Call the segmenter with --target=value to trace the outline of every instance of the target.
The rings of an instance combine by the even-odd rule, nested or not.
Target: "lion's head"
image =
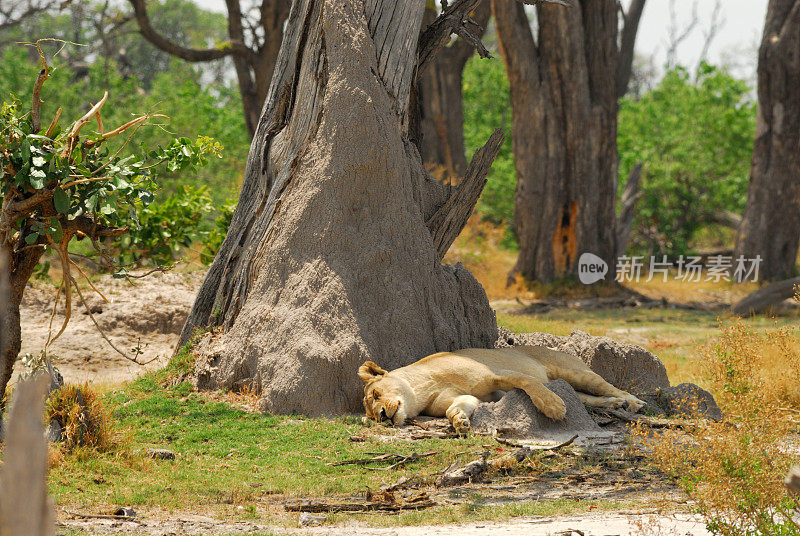
[[[397,427],[405,422],[407,411],[414,396],[410,386],[405,380],[389,376],[387,371],[371,361],[367,361],[359,368],[358,375],[365,382],[363,403],[368,417],[379,422],[386,421]]]

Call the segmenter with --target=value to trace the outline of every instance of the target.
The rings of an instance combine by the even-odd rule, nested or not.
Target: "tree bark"
[[[800,239],[800,0],[770,0],[759,56],[758,71],[758,111],[756,133],[747,203],[739,230],[735,253],[736,257],[754,258],[761,256],[762,276],[769,280],[785,279],[794,275]]]
[[[417,60],[417,42],[425,4],[414,0],[298,0],[292,6],[275,72],[252,145],[239,202],[227,236],[206,277],[181,336],[185,343],[197,327],[220,326],[217,332],[204,336],[196,349],[198,385],[203,388],[238,388],[246,384],[262,392],[262,408],[274,412],[300,412],[313,415],[358,411],[362,392],[356,369],[369,358],[390,369],[410,363],[432,352],[465,347],[490,347],[498,334],[494,314],[479,283],[462,266],[441,266],[434,238],[438,231],[425,225],[447,201],[451,190],[437,183],[424,169],[417,148],[408,141],[409,96]]]
[[[511,275],[521,274],[526,279],[547,282],[564,277],[577,278],[578,257],[585,252],[594,253],[613,267],[616,252],[615,211],[618,160],[616,143],[617,109],[617,8],[615,0],[581,0],[569,8],[547,5],[537,5],[538,35],[535,41],[522,5],[499,0],[492,0],[492,7],[497,26],[498,37],[510,84],[513,119],[513,145],[518,181],[515,202],[515,226],[520,246],[519,257]]]
[[[11,255],[6,244],[0,244],[0,255],[4,256],[8,263],[8,270],[2,272],[2,277],[7,277],[7,301],[0,302],[5,305],[2,318],[0,318],[0,331],[2,331],[2,342],[0,348],[0,415],[5,408],[5,393],[12,376],[14,366],[21,348],[20,306],[26,286],[44,252],[44,248],[40,246],[31,246],[21,254]]]
[[[639,161],[630,171],[620,203],[621,207],[617,220],[616,227],[617,237],[616,235],[617,254],[618,258],[626,253],[629,243],[634,221],[636,204],[643,194],[640,187],[643,163]]]
[[[418,81],[418,96],[420,103],[420,121],[421,137],[419,148],[426,168],[440,172],[451,182],[458,182],[464,175],[467,165],[463,129],[464,118],[462,84],[465,65],[474,52],[474,45],[459,37],[452,45],[441,48],[427,67],[420,73]],[[474,29],[477,38],[480,38],[491,16],[490,0],[481,0],[471,16],[480,29]],[[424,26],[436,17],[436,10],[429,6],[425,9]]]

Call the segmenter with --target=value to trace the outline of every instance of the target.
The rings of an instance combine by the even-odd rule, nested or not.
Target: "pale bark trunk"
[[[464,118],[462,84],[465,65],[474,52],[474,46],[462,39],[458,39],[450,46],[442,48],[420,75],[418,81],[421,118],[420,122],[421,138],[419,146],[421,155],[427,168],[443,171],[444,177],[455,183],[463,177],[467,166],[463,129]],[[474,12],[472,18],[481,29],[485,29],[491,14],[490,0],[481,0]],[[424,21],[431,22],[436,16],[435,9],[427,8]],[[476,29],[475,33],[479,34],[483,31]]]
[[[535,41],[523,9],[516,3],[493,0],[492,7],[496,20],[499,42],[509,78],[513,115],[513,142],[518,181],[515,203],[515,225],[520,246],[519,258],[511,275],[519,273],[528,280],[550,281],[564,277],[577,278],[577,261],[583,252],[594,253],[613,267],[616,250],[615,207],[618,162],[616,142],[617,110],[617,8],[615,0],[581,0],[569,8],[547,5],[537,6],[538,37]]]
[[[735,255],[751,259],[761,256],[761,275],[768,280],[786,279],[794,274],[800,240],[800,0],[770,0],[763,37],[759,53],[758,76],[758,114],[748,198],[737,240]]]
[[[448,200],[449,191],[426,174],[416,148],[407,140],[409,95],[417,58],[417,42],[425,4],[414,0],[300,0],[293,4],[276,68],[250,153],[240,200],[227,236],[204,281],[181,337],[185,343],[196,327],[221,326],[223,333],[205,337],[198,347],[197,375],[200,388],[235,388],[248,384],[262,392],[262,408],[275,412],[334,413],[359,410],[362,392],[356,368],[368,358],[391,370],[436,351],[493,344],[497,331],[494,314],[479,283],[462,267],[442,266],[433,236],[439,234],[425,225]]]

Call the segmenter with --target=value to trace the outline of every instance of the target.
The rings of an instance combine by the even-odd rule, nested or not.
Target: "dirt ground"
[[[82,290],[93,316],[102,330],[115,346],[130,356],[134,356],[134,347],[141,350],[138,360],[142,362],[153,361],[144,368],[155,368],[163,365],[176,347],[180,331],[202,280],[202,274],[154,273],[144,279],[123,280],[104,276],[94,283],[109,301],[105,301],[87,286]],[[75,295],[71,319],[66,331],[48,347],[48,354],[67,381],[77,383],[88,381],[104,383],[119,382],[136,376],[143,368],[119,354],[105,341],[79,299]],[[37,282],[26,290],[21,310],[22,324],[22,354],[38,355],[44,347],[50,333],[55,291],[53,286]],[[57,334],[64,317],[63,298],[52,323],[52,335]]]
[[[60,524],[61,528],[86,531],[93,534],[158,535],[203,535],[261,533],[273,534],[349,536],[474,536],[482,535],[503,536],[619,536],[626,535],[657,536],[661,535],[702,536],[710,535],[703,523],[686,514],[660,514],[656,512],[618,512],[614,513],[596,513],[568,516],[540,517],[521,517],[502,522],[479,522],[463,524],[390,527],[372,527],[357,523],[349,523],[336,526],[294,528],[278,527],[249,522],[226,522],[209,517],[193,515],[179,515],[168,521],[152,521],[128,522],[109,520],[72,521]]]

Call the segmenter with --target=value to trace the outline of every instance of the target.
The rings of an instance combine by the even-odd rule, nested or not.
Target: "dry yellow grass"
[[[800,404],[800,331],[797,326],[772,327],[758,332],[739,321],[721,328],[721,334],[703,349],[703,362],[706,379],[725,415],[724,422],[701,422],[686,432],[674,430],[655,436],[643,429],[634,430],[654,464],[674,478],[694,502],[697,512],[705,518],[712,533],[725,536],[754,535],[799,535],[800,531],[796,521],[800,508],[797,501],[783,486],[783,479],[791,465],[797,464],[797,454],[792,452],[792,441],[800,427],[796,412]]]

